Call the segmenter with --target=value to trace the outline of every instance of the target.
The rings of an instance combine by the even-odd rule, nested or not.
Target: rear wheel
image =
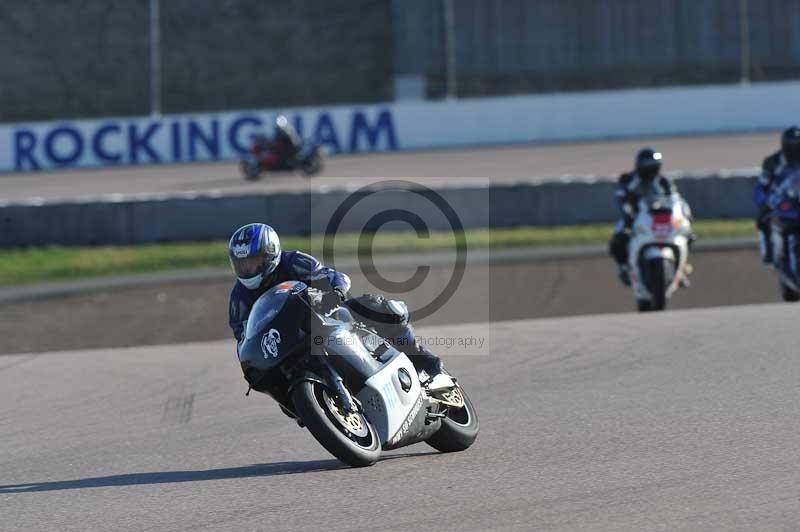
[[[477,416],[474,407],[463,389],[459,386],[455,391],[463,397],[464,406],[460,408],[448,407],[446,417],[441,420],[441,428],[426,441],[430,446],[441,452],[456,452],[465,450],[471,446],[477,438],[479,427]]]
[[[299,417],[317,441],[339,460],[354,467],[372,466],[379,458],[381,451],[380,441],[374,428],[361,412],[349,413],[343,412],[324,386],[315,382],[304,381],[298,384],[292,392],[292,399]]]

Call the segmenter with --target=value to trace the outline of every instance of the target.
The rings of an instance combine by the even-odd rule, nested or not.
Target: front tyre
[[[656,259],[647,261],[647,286],[652,296],[651,306],[650,310],[657,311],[665,310],[667,303],[666,294],[668,286],[671,284],[675,274],[675,268],[673,262],[666,259]]]
[[[799,292],[788,286],[782,282],[780,284],[781,294],[783,301],[788,302],[796,302],[800,301],[800,292]]]
[[[315,151],[301,161],[300,168],[304,176],[309,177],[315,176],[321,172],[323,168],[323,161],[319,153]]]
[[[440,452],[457,452],[465,450],[473,444],[477,437],[479,430],[478,419],[473,404],[460,386],[456,390],[461,394],[464,400],[464,407],[456,409],[449,406],[445,417],[441,422],[441,428],[425,442]]]
[[[258,180],[260,174],[260,170],[258,162],[247,160],[242,160],[240,164],[242,173],[245,180],[249,181],[253,181]]]
[[[317,441],[339,460],[353,467],[361,467],[373,465],[379,458],[381,451],[380,441],[374,428],[361,413],[344,414],[324,386],[316,382],[303,381],[294,388],[291,396],[299,417]]]

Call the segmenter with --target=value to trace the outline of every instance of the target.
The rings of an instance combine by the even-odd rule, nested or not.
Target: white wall
[[[726,132],[784,128],[791,124],[800,122],[800,82],[728,85],[536,95],[441,102],[404,103],[394,116],[403,148],[568,140],[587,140],[600,138]]]
[[[283,110],[297,125],[303,135],[326,145],[335,153],[425,149],[475,145],[720,132],[781,128],[800,121],[800,82],[769,83],[553,94],[445,101],[401,102],[391,104]],[[267,129],[279,110],[257,110],[206,114],[0,125],[0,171],[16,171],[68,167],[87,167],[236,159],[254,133]]]

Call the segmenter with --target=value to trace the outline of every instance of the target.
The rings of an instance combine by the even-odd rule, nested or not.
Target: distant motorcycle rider
[[[644,148],[639,151],[635,159],[635,167],[633,171],[621,174],[618,180],[616,195],[617,202],[622,215],[615,227],[615,231],[609,244],[609,252],[617,264],[619,277],[623,284],[630,286],[631,282],[628,261],[628,249],[631,237],[632,224],[638,212],[639,202],[641,198],[651,195],[670,195],[678,191],[672,181],[661,174],[663,158],[661,153],[651,148]]]
[[[315,258],[299,251],[282,251],[277,233],[267,224],[253,223],[244,226],[235,231],[229,243],[229,258],[237,280],[231,292],[229,308],[229,324],[238,343],[243,339],[247,321],[253,305],[260,296],[279,283],[289,281],[301,281],[311,287],[327,291],[323,297],[322,307],[330,308],[342,303],[350,309],[357,318],[373,328],[382,336],[388,339],[394,347],[408,355],[417,370],[424,370],[431,379],[443,371],[441,360],[424,346],[420,344],[409,321],[408,310],[404,302],[384,298],[378,295],[367,295],[349,299],[351,281],[347,275],[324,266]]]
[[[279,115],[275,121],[272,140],[268,140],[264,135],[257,135],[251,150],[263,169],[268,170],[288,170],[292,169],[291,161],[301,147],[301,139],[294,128],[285,116]]]
[[[771,240],[771,225],[769,219],[772,210],[768,201],[771,194],[781,183],[790,171],[796,171],[800,165],[800,128],[793,126],[785,130],[781,136],[781,149],[765,158],[762,165],[762,172],[757,181],[753,191],[753,199],[759,209],[756,219],[756,224],[759,231],[761,256],[764,263],[773,263],[773,248]]]

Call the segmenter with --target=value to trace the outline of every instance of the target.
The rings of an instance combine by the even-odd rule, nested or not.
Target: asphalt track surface
[[[484,148],[335,157],[327,160],[325,173],[310,180],[291,174],[272,175],[254,183],[244,182],[235,162],[123,167],[112,169],[54,171],[39,173],[0,174],[0,201],[44,200],[97,198],[115,194],[176,194],[191,193],[242,194],[285,191],[324,190],[331,187],[356,188],[387,179],[406,179],[434,187],[527,181],[572,176],[595,176],[599,179],[613,178],[632,166],[634,154],[643,146],[652,145],[664,153],[666,171],[706,174],[722,169],[744,169],[758,167],[765,156],[779,148],[779,132],[764,133],[604,141]]]
[[[245,386],[227,342],[0,357],[0,528],[5,531],[210,530],[330,531],[433,530],[450,531],[795,530],[800,519],[800,488],[797,407],[800,396],[795,313],[778,304],[633,315],[612,315],[441,327],[424,331],[455,337],[488,336],[489,352],[444,354],[449,367],[458,375],[478,408],[482,430],[476,444],[466,452],[441,456],[423,444],[389,453],[374,468],[345,469],[262,395],[244,396]]]

